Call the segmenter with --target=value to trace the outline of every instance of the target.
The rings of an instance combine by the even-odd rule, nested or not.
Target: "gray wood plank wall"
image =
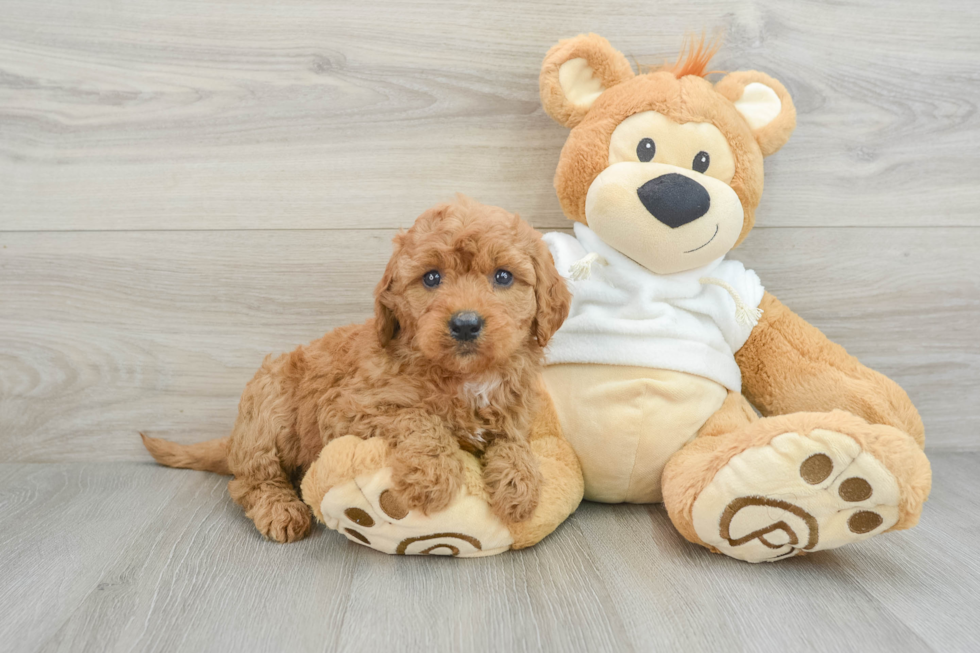
[[[640,63],[656,63],[675,56],[686,32],[724,30],[726,40],[714,67],[764,69],[787,84],[799,109],[799,128],[787,147],[768,161],[766,187],[755,231],[735,256],[758,269],[767,287],[855,354],[905,385],[925,416],[930,450],[975,449],[980,421],[980,281],[972,269],[980,239],[978,80],[980,4],[964,2],[653,2],[457,2],[449,8],[433,3],[212,2],[148,0],[109,4],[3,0],[0,39],[0,461],[140,460],[145,456],[134,435],[140,429],[186,441],[224,434],[232,422],[238,395],[265,353],[285,351],[338,325],[370,316],[372,288],[389,253],[389,238],[425,208],[460,191],[519,212],[541,229],[567,228],[550,183],[566,131],[544,115],[537,101],[537,66],[551,43],[584,30],[599,32]]]
[[[787,147],[768,161],[766,188],[754,234],[734,256],[758,269],[767,287],[863,360],[903,383],[925,416],[930,450],[976,449],[980,427],[980,281],[972,269],[980,239],[978,80],[980,4],[967,2],[635,2],[355,3],[138,0],[111,4],[3,0],[0,39],[0,461],[142,460],[137,429],[186,441],[222,435],[232,423],[238,395],[265,353],[285,351],[336,326],[370,316],[370,291],[388,255],[390,236],[428,206],[461,191],[521,213],[540,228],[567,228],[550,183],[565,132],[546,117],[538,104],[536,78],[542,54],[559,38],[594,30],[641,63],[656,63],[675,56],[686,32],[724,30],[725,44],[714,67],[764,69],[787,84],[799,108],[799,128]]]
[[[217,650],[554,650],[747,650],[975,651],[978,589],[976,479],[980,423],[980,285],[975,268],[980,241],[980,4],[972,0],[758,0],[355,2],[308,0],[0,0],[0,651]],[[309,540],[284,547],[262,541],[215,475],[160,468],[147,461],[137,430],[188,442],[223,435],[232,425],[239,393],[266,353],[284,351],[372,313],[371,291],[389,254],[391,236],[427,207],[459,191],[521,213],[541,229],[568,229],[550,183],[566,131],[548,120],[537,102],[537,72],[544,52],[558,39],[593,30],[644,65],[675,58],[685,33],[726,32],[714,68],[765,70],[787,84],[799,110],[799,127],[787,147],[769,160],[757,228],[734,255],[759,272],[767,288],[863,360],[902,383],[923,413],[936,481],[920,527],[844,549],[761,567],[722,558],[681,540],[661,507],[585,505],[554,534],[529,551],[470,561],[386,558],[318,527]]]

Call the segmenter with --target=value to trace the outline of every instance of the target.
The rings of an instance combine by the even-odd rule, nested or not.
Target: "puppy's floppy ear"
[[[571,300],[571,295],[564,280],[557,271],[551,254],[540,235],[536,233],[532,258],[535,275],[535,294],[537,309],[533,328],[539,346],[544,347],[568,316]]]
[[[782,84],[764,73],[756,71],[740,71],[728,74],[715,85],[715,90],[731,101],[750,127],[763,155],[767,156],[776,152],[788,141],[796,125],[796,111],[790,95]]]
[[[375,325],[381,346],[385,348],[398,332],[400,327],[392,306],[392,294],[391,289],[394,279],[396,263],[401,250],[401,233],[394,240],[394,252],[386,267],[384,274],[375,289]]]
[[[597,34],[582,34],[571,39],[563,40],[551,48],[544,59],[539,78],[540,95],[543,107],[550,117],[564,126],[571,128],[581,122],[597,98],[607,89],[633,77],[634,73],[627,59],[610,45],[607,40]]]

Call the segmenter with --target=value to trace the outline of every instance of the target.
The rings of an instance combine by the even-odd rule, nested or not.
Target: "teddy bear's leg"
[[[357,543],[391,554],[449,555],[463,557],[483,556],[534,545],[554,530],[577,508],[583,497],[584,485],[581,467],[573,449],[563,437],[557,414],[549,397],[544,394],[530,431],[530,448],[541,476],[538,505],[528,520],[508,524],[498,519],[491,510],[489,496],[480,462],[472,455],[459,451],[455,454],[463,466],[463,488],[446,510],[426,515],[401,503],[393,488],[392,450],[382,438],[362,440],[352,435],[337,438],[326,446],[302,479],[302,496],[320,521]]]
[[[484,488],[479,462],[472,455],[459,451],[455,454],[463,468],[463,486],[447,509],[427,515],[419,510],[410,510],[393,490],[392,450],[383,438],[360,439],[351,434],[330,441],[302,480],[302,495],[317,517],[330,528],[344,534],[349,540],[385,553],[401,555],[444,555],[471,557],[496,554],[509,549],[513,540],[505,525],[492,515]]]
[[[831,341],[816,327],[808,323],[767,291],[761,302],[762,316],[745,344],[735,355],[742,374],[742,393],[764,416],[785,415],[800,412],[824,412],[840,409],[855,414],[870,423],[890,425],[910,435],[922,449],[925,442],[924,425],[915,407],[906,393],[896,382],[862,364],[841,346]]]
[[[663,476],[664,502],[673,523],[686,539],[727,555],[751,562],[771,561],[863,540],[886,531],[914,527],[931,486],[931,470],[926,456],[912,437],[891,426],[870,424],[855,415],[842,411],[823,413],[799,413],[758,419],[742,396],[732,392],[717,415],[703,427],[698,437],[674,455],[668,463]]]

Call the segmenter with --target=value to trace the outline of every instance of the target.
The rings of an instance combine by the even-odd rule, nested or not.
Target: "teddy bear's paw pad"
[[[345,535],[349,540],[385,553],[401,555],[440,555],[458,557],[474,557],[492,555],[508,550],[514,542],[508,529],[492,512],[484,499],[461,492],[444,511],[428,515],[406,509],[391,490],[391,468],[386,467],[374,473],[360,476],[327,492],[320,505],[326,526]]]
[[[784,433],[774,438],[766,445],[749,449],[734,457],[715,476],[695,502],[692,515],[695,532],[707,544],[732,557],[751,562],[773,561],[806,552],[834,548],[874,536],[893,526],[898,521],[900,493],[896,479],[880,461],[864,451],[854,438],[841,433],[817,429],[806,436],[796,433]]]

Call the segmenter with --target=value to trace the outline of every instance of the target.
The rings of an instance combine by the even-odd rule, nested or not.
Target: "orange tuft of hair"
[[[660,70],[672,73],[675,77],[679,78],[689,75],[704,77],[709,74],[722,71],[708,71],[707,67],[713,57],[721,47],[722,39],[720,35],[707,42],[703,32],[698,40],[692,35],[688,36],[676,62],[665,64]]]

